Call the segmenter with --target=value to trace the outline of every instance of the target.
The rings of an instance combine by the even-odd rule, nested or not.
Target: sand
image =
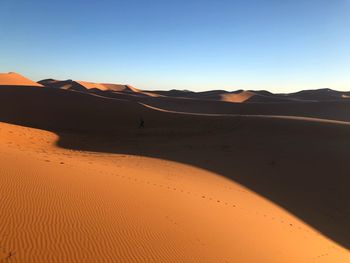
[[[93,93],[103,94],[108,96],[113,95],[139,96],[158,97],[163,97],[160,95],[152,92],[142,91],[130,85],[121,84],[101,83],[89,82],[85,81],[63,80],[45,79],[38,82],[40,84],[46,87],[67,90],[84,92]]]
[[[19,74],[12,72],[8,73],[0,73],[0,86],[31,86],[42,87],[42,85],[38,83],[26,78]]]
[[[151,106],[138,100],[125,99],[59,89],[38,89],[34,87],[1,87],[0,92],[0,159],[1,164],[0,187],[0,261],[9,262],[266,262],[350,262],[348,190],[348,163],[350,122],[310,117],[211,114],[215,108],[207,114],[183,114]],[[140,116],[145,120],[145,129],[137,129]],[[300,104],[299,110],[309,111],[308,107]],[[169,99],[159,97],[164,105]],[[182,106],[176,100],[176,107]]]
[[[254,96],[256,96],[256,94],[252,92],[246,91],[244,91],[237,94],[223,94],[222,93],[220,101],[233,102],[244,102],[248,100]]]
[[[348,252],[281,208],[242,186],[218,175],[199,168],[179,163],[152,158],[119,154],[101,154],[63,149],[56,146],[57,135],[49,132],[1,123],[0,128],[0,150],[2,173],[0,179],[2,210],[0,224],[1,250],[6,256],[12,253],[11,262],[348,262],[350,256]]]

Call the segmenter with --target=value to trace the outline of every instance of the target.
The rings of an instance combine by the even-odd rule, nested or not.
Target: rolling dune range
[[[331,112],[330,119],[287,118],[263,116],[231,115],[180,114],[148,102],[149,96],[134,94],[102,94],[98,91],[89,93],[66,90],[8,85],[0,88],[0,151],[2,163],[1,186],[2,210],[0,224],[0,256],[6,262],[250,262],[346,262],[350,261],[349,246],[348,172],[347,165],[350,127],[345,118],[337,118],[341,112],[346,116],[347,103]],[[160,102],[175,101],[173,111],[181,111],[180,99],[153,96]],[[145,129],[137,129],[140,116],[145,120]],[[204,113],[217,113],[214,106]],[[198,105],[208,100],[196,100]],[[323,117],[316,112],[312,117]],[[309,114],[305,106],[305,116]]]
[[[309,90],[288,94],[273,94],[267,91],[244,91],[240,90],[229,92],[222,90],[218,90],[202,92],[195,92],[175,90],[167,91],[143,91],[135,88],[129,85],[113,84],[104,84],[67,80],[69,81],[60,81],[48,79],[38,82],[49,88],[60,89],[68,89],[72,91],[77,91],[89,94],[94,94],[103,97],[134,101],[165,110],[191,113],[222,114],[257,115],[295,116],[350,121],[350,116],[348,113],[350,109],[349,92],[341,92],[329,89]]]

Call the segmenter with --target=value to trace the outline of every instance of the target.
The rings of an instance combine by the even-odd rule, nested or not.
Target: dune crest
[[[43,87],[42,85],[24,77],[24,76],[21,75],[13,72],[8,72],[10,73],[0,73],[0,86],[30,86]]]
[[[97,83],[85,81],[63,80],[46,79],[38,82],[44,86],[51,88],[70,90],[74,91],[98,93],[103,92],[104,95],[109,96],[112,94],[123,94],[135,96],[143,96],[158,97],[162,96],[151,92],[142,91],[130,85],[121,84],[101,83]]]

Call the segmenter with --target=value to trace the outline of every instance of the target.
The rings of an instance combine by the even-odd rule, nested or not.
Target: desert
[[[268,262],[349,262],[349,183],[348,168],[350,121],[348,115],[350,103],[342,93],[326,90],[308,91],[306,95],[285,94],[281,95],[250,91],[225,92],[217,91],[207,94],[178,91],[145,91],[122,84],[100,84],[77,81],[42,81],[38,84],[18,74],[0,74],[0,147],[1,173],[0,262]],[[144,128],[139,128],[140,119],[144,120]]]

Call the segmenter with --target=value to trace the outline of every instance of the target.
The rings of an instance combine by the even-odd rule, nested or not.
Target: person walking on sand
[[[137,128],[144,128],[144,122],[143,118],[140,118],[139,127]]]

